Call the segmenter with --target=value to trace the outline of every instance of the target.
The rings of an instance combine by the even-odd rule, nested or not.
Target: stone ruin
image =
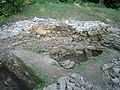
[[[16,23],[11,23],[8,25],[3,25],[0,29],[0,40],[1,44],[0,45],[1,51],[6,50],[10,50],[16,47],[21,45],[25,48],[31,48],[32,50],[40,48],[42,48],[46,51],[42,54],[48,55],[52,58],[59,62],[61,66],[67,69],[70,69],[74,67],[76,63],[80,64],[81,60],[85,61],[89,59],[92,56],[97,56],[102,53],[102,50],[106,47],[114,48],[115,49],[120,50],[120,29],[111,27],[111,26],[100,21],[81,21],[74,19],[46,19],[35,17],[32,19],[15,22]],[[71,75],[59,78],[57,82],[47,87],[43,88],[43,90],[101,90],[101,88],[84,81],[82,77],[76,74]],[[115,90],[119,90],[120,84],[120,66],[119,62],[120,62],[119,57],[108,64],[104,64],[102,69],[107,77],[110,81],[111,85],[112,85],[117,89]],[[26,73],[25,72],[25,77],[21,79],[26,83],[26,81],[28,86],[31,86],[30,80],[28,78],[30,77],[28,73]],[[23,72],[21,73],[16,71],[14,72],[17,76],[19,74],[23,74],[24,76]],[[77,61],[72,61],[73,58],[78,59]],[[11,64],[14,66],[15,65],[17,66],[16,62]],[[83,58],[78,58],[78,56],[85,57]],[[15,68],[11,68],[7,67],[11,70]],[[100,52],[96,55],[95,54],[96,52]],[[74,57],[68,57],[72,55]],[[6,65],[10,63],[10,62],[6,63]],[[66,58],[64,59],[62,61],[62,58]],[[2,66],[0,63],[0,67]]]

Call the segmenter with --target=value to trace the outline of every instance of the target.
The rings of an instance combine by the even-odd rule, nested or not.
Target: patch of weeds
[[[34,89],[33,87],[33,90],[38,90],[38,88],[42,88],[45,87],[45,86],[50,84],[51,82],[52,84],[52,79],[47,77],[47,76],[37,70],[37,69],[34,65],[30,65],[32,66],[28,66],[31,68],[34,75],[39,78],[42,79],[42,83],[36,85]]]
[[[30,48],[23,48],[28,51],[33,51],[39,54],[47,51],[44,50],[42,49],[37,49],[33,50]]]
[[[35,52],[39,54],[45,52],[45,50],[39,49],[35,49],[37,50],[32,50]]]
[[[0,16],[0,27],[5,24],[7,24],[6,18],[4,16]]]
[[[60,65],[58,63],[54,62],[50,65],[60,67]]]
[[[74,72],[76,73],[81,72],[84,70],[85,70],[86,66],[85,68],[85,64],[81,64],[79,65],[74,68]]]
[[[108,54],[113,53],[111,52],[116,50],[105,48],[103,51],[102,55],[110,55]]]

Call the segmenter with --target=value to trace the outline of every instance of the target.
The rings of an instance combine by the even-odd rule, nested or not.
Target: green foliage
[[[28,5],[32,3],[32,0],[24,0],[23,5]]]
[[[54,66],[59,67],[61,66],[57,63],[53,62],[51,65]]]
[[[2,14],[6,16],[8,16],[14,13],[16,13],[16,12],[21,10],[21,8],[24,4],[24,0],[1,0],[0,3],[0,14]]]
[[[14,13],[19,12],[17,11],[21,11],[23,6],[37,3],[42,3],[45,1],[43,0],[1,0],[0,3],[0,15],[8,16],[13,14]]]
[[[37,53],[39,54],[45,52],[45,51],[41,49],[37,49],[33,51]]]
[[[0,24],[5,24],[7,22],[16,22],[16,21],[28,19],[33,17],[36,16],[40,18],[61,18],[59,19],[64,18],[75,17],[80,20],[97,20],[102,21],[106,23],[108,23],[107,19],[110,19],[112,21],[111,24],[114,27],[120,28],[120,8],[119,10],[103,7],[105,6],[97,4],[91,3],[86,3],[88,2],[80,4],[79,3],[80,7],[79,7],[74,4],[58,3],[59,4],[55,3],[44,3],[28,5],[22,8],[24,9],[24,10],[8,17],[0,16]],[[48,0],[52,2],[54,0]],[[63,13],[64,12],[66,13]]]
[[[37,68],[33,65],[28,67],[33,70],[31,72],[37,77],[41,79],[42,79],[42,83],[36,85],[36,87],[32,90],[38,90],[38,88],[42,88],[47,85],[51,83],[52,83],[52,79],[47,77],[47,76],[37,70]]]
[[[120,0],[56,0],[54,1],[58,1],[66,3],[79,3],[79,4],[87,2],[91,2],[104,5],[107,7],[114,8],[119,8],[120,6]]]
[[[7,23],[6,18],[4,16],[0,16],[0,26],[2,26],[2,25]]]
[[[31,1],[31,4],[35,4],[38,3],[36,4],[45,3],[46,0],[28,0]]]
[[[0,17],[2,15],[7,16],[12,15],[12,14],[17,12],[20,11],[21,11],[22,7],[26,5],[35,4],[37,3],[38,4],[49,2],[55,3],[54,2],[60,3],[58,2],[71,3],[79,3],[81,5],[85,5],[83,6],[89,7],[89,3],[84,3],[88,1],[98,3],[101,1],[99,0],[1,0],[0,3]],[[120,0],[104,0],[104,3],[103,4],[108,7],[117,8],[119,8],[120,6]],[[76,4],[76,5],[80,6],[77,4]]]

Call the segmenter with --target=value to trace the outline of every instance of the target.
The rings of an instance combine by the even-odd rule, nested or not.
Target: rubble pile
[[[52,84],[47,87],[44,87],[43,90],[103,90],[99,87],[95,86],[94,85],[84,81],[83,77],[82,77],[79,75],[75,73],[71,74],[73,75],[67,76],[63,76],[65,77],[58,78],[58,81],[56,83]]]
[[[116,90],[120,90],[120,62],[120,57],[116,58],[114,58],[110,63],[106,64],[104,64],[102,68],[106,77],[108,78],[112,86],[116,87],[114,88],[119,88],[119,89]]]

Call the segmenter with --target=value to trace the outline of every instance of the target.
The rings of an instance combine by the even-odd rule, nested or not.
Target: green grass
[[[25,50],[34,52],[38,54],[40,54],[46,52],[46,51],[40,48],[32,50],[31,48],[24,48]]]
[[[40,49],[37,49],[33,50],[33,51],[39,54],[45,52],[44,50]]]
[[[120,28],[120,10],[118,10],[106,8],[102,6],[94,4],[89,3],[81,4],[79,7],[73,4],[69,4],[59,3],[60,4],[54,3],[43,3],[41,4],[37,4],[31,5],[24,7],[23,11],[21,12],[19,12],[13,15],[8,17],[0,16],[0,20],[1,24],[4,24],[8,22],[12,22],[20,20],[29,19],[34,17],[35,16],[42,18],[64,18],[75,17],[79,20],[98,20],[108,23],[112,24],[115,28],[116,27]],[[108,22],[107,19],[109,19],[113,22]]]
[[[51,65],[54,66],[59,67],[61,66],[57,63],[53,62]]]
[[[32,90],[38,90],[38,88],[42,88],[45,87],[45,86],[50,84],[51,82],[52,84],[52,79],[47,77],[47,76],[37,70],[37,68],[33,65],[29,66],[29,67],[32,71],[33,74],[37,77],[38,77],[39,80],[39,78],[42,79],[42,83],[36,85],[34,89]]]

